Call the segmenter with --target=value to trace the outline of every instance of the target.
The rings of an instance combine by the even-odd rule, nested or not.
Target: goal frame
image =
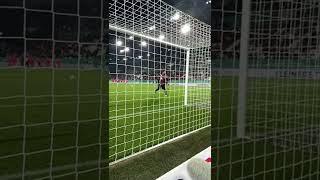
[[[239,89],[238,94],[237,127],[237,138],[245,138],[246,115],[247,85],[247,80],[248,74],[247,76],[248,66],[248,46],[250,27],[250,18],[251,10],[250,6],[251,4],[251,0],[246,0],[242,1],[242,7],[241,28],[240,50],[239,68],[239,72],[238,87]]]
[[[157,42],[175,47],[186,50],[186,70],[184,86],[184,105],[187,106],[188,104],[188,85],[190,60],[190,52],[191,48],[186,47],[172,43],[165,41],[149,36],[132,31],[121,28],[116,26],[110,25],[109,24],[109,29],[115,31],[124,33],[140,37]]]

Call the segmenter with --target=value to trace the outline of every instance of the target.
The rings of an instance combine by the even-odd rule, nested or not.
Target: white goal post
[[[172,43],[164,40],[133,31],[119,27],[110,24],[109,27],[110,30],[121,32],[129,34],[133,36],[137,36],[145,39],[148,40],[161,43],[182,49],[186,50],[185,62],[184,89],[184,104],[185,106],[190,105],[198,105],[192,99],[197,99],[201,98],[199,97],[205,95],[206,103],[208,106],[211,98],[208,95],[207,91],[210,91],[211,85],[210,79],[211,69],[211,64],[210,66],[211,58],[210,47],[204,47],[203,50],[193,50],[192,48]],[[188,92],[188,87],[191,86],[195,87],[196,86],[200,86],[204,84],[207,88],[205,94],[201,94],[201,91],[199,92],[196,98],[194,95],[190,101],[188,97],[188,93],[190,95]],[[189,80],[190,66],[190,51],[192,51],[193,59],[191,60],[193,64],[191,67],[195,73],[197,70],[198,74],[200,68],[200,74],[193,75],[192,77],[193,79],[197,78],[201,78],[202,74],[206,76],[206,82],[193,82]],[[202,54],[201,59],[197,58],[197,53]],[[202,61],[206,62],[203,64],[201,64],[197,61]],[[179,85],[182,82],[178,82]]]
[[[132,31],[115,26],[111,25],[109,25],[109,29],[116,31],[118,31],[136,36],[138,36],[146,39],[165,44],[175,47],[183,49],[187,50],[186,51],[186,57],[185,72],[184,91],[184,105],[188,105],[188,82],[189,76],[190,52],[190,48],[175,44],[165,41],[161,40],[161,39],[146,35],[138,33],[134,31]]]
[[[190,50],[187,51],[186,62],[186,69],[185,82],[185,86],[184,101],[184,105],[188,105],[188,87],[189,71],[190,55]]]

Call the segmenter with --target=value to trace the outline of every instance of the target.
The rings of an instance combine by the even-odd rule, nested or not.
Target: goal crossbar
[[[182,49],[186,50],[190,50],[190,48],[188,47],[183,46],[172,43],[153,37],[132,31],[122,28],[112,25],[109,25],[109,29],[112,30],[124,33],[130,34],[136,36],[143,37],[143,38],[157,42],[168,45]]]

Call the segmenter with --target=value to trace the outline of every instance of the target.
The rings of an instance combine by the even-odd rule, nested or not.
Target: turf
[[[213,157],[214,179],[266,179],[315,179],[319,178],[319,168],[320,163],[319,154],[314,154],[310,153],[310,148],[315,145],[291,146],[285,148],[272,144],[267,136],[261,139],[254,139],[256,134],[271,133],[271,135],[284,130],[289,130],[289,134],[294,137],[295,131],[300,128],[319,127],[320,123],[320,87],[319,81],[315,80],[279,79],[263,79],[249,78],[248,83],[246,121],[247,119],[246,134],[250,139],[236,139],[237,109],[237,87],[238,79],[235,77],[224,77],[213,82],[213,101],[212,105],[213,109],[212,139],[214,148]]]
[[[53,71],[49,69],[18,69],[1,69],[0,84],[2,85],[0,91],[0,112],[2,120],[0,122],[0,147],[6,147],[0,149],[0,169],[1,179],[20,179],[23,173],[27,179],[43,179],[53,176],[59,179],[73,179],[77,172],[80,179],[90,176],[95,177],[99,175],[99,159],[106,160],[108,155],[107,142],[107,92],[108,81],[98,70],[57,70]],[[109,161],[117,160],[180,135],[210,124],[209,109],[193,106],[184,106],[184,86],[169,86],[169,96],[164,96],[162,92],[154,94],[154,85],[142,84],[110,84],[110,89],[109,100],[110,115],[109,142],[110,146]],[[190,100],[200,99],[198,90],[190,87]],[[202,89],[206,94],[211,92]]]
[[[184,85],[172,84],[168,86],[168,96],[165,96],[163,90],[155,93],[156,85],[152,83],[128,83],[110,83],[109,94],[109,114],[110,118],[109,137],[109,161],[112,162],[134,154],[138,152],[194,130],[210,125],[210,109],[208,108],[210,95],[210,88],[191,86],[188,91],[189,95],[187,107],[184,104]],[[206,103],[207,107],[196,106],[202,103]]]
[[[156,179],[168,172],[179,165],[210,146],[210,127],[195,132],[173,142],[166,144],[155,149],[139,155],[118,163],[110,167],[110,180],[136,179],[143,180]]]
[[[33,179],[50,176],[50,168],[53,175],[62,175],[59,179],[72,179],[75,175],[75,164],[81,164],[78,169],[80,179],[97,176],[100,142],[106,142],[106,124],[99,124],[106,119],[106,103],[101,95],[108,82],[102,79],[99,71],[81,71],[78,77],[78,71],[66,70],[54,71],[54,78],[51,70],[12,69],[10,70],[0,70],[0,112],[1,116],[0,127],[0,147],[6,147],[0,149],[0,170],[1,178],[10,177],[15,180],[21,178],[24,161],[26,179]],[[184,92],[182,85],[169,87],[169,96],[164,96],[162,92],[154,94],[154,85],[110,83],[110,102],[109,157],[111,161],[117,160],[175,137],[209,124],[208,116],[209,110],[200,106],[183,106]],[[236,131],[237,78],[230,78],[226,77],[213,82],[213,129],[212,133],[213,143],[216,147],[216,170],[213,177],[219,179],[238,179],[242,177],[248,177],[243,179],[291,179],[295,178],[316,179],[319,175],[319,156],[304,152],[299,149],[283,149],[261,140],[230,140],[235,137]],[[320,82],[311,80],[265,79],[250,79],[248,86],[248,107],[247,112],[249,132],[253,133],[264,132],[267,128],[279,130],[301,126],[319,125],[320,100]],[[198,97],[197,90],[191,88],[190,97]],[[253,123],[260,123],[260,129],[255,127]]]
[[[108,158],[102,152],[106,152],[106,100],[106,92],[107,82],[99,70],[79,70],[57,70],[53,71],[49,69],[2,69],[0,72],[0,112],[1,116],[0,127],[0,179],[20,179],[24,172],[26,179],[32,179],[56,176],[60,179],[71,179],[75,176],[75,172],[79,172],[79,179],[85,179],[90,174],[94,177],[99,176],[99,160]]]

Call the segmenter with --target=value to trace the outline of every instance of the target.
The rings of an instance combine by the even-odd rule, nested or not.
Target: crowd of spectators
[[[102,48],[97,45],[84,45],[77,43],[52,43],[52,41],[27,41],[25,48],[23,42],[11,41],[0,41],[0,66],[21,67],[21,66],[32,67],[51,67],[60,68],[64,66],[76,66],[79,61],[81,65],[92,66],[96,67],[100,65],[101,59],[102,54],[103,56]]]

